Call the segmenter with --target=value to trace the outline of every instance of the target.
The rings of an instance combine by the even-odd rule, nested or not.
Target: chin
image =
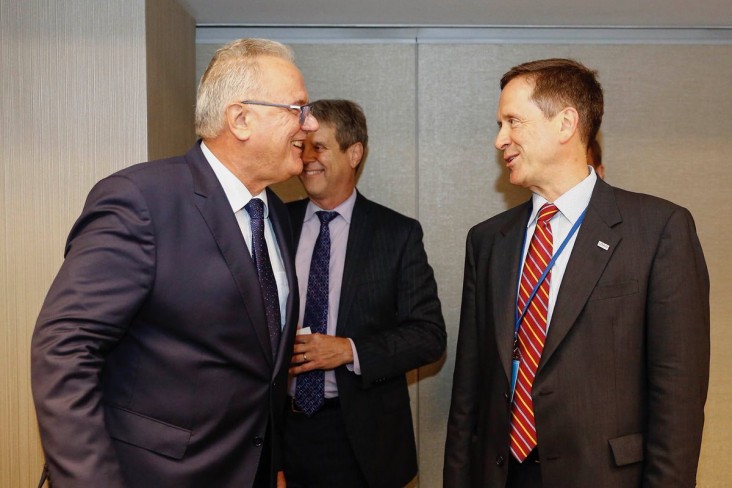
[[[303,182],[301,178],[301,181],[305,190],[309,196],[313,196],[317,197],[321,195],[323,190],[322,186],[314,185],[313,186],[312,182],[308,183]]]
[[[302,160],[297,160],[291,164],[288,173],[288,177],[300,175],[303,171],[303,165]]]

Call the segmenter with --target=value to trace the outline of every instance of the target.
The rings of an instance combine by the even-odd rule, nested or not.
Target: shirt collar
[[[233,212],[235,213],[242,209],[252,198],[260,198],[264,203],[264,219],[268,218],[268,206],[266,190],[264,190],[258,195],[253,196],[242,182],[220,161],[202,141],[201,144],[201,149],[209,164],[213,170],[223,188]]]
[[[560,213],[572,224],[577,221],[589,203],[597,178],[594,168],[588,166],[589,172],[588,176],[558,198],[553,202],[557,207]],[[540,209],[547,201],[545,198],[533,192],[532,199],[532,211],[528,222],[527,227],[534,224]]]
[[[355,187],[353,191],[349,197],[331,211],[335,211],[350,225],[353,210],[357,195]],[[317,211],[325,211],[317,205],[311,200],[308,203],[305,214],[304,223],[313,218],[314,218]]]

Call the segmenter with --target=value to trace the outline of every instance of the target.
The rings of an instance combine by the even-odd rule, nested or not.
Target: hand
[[[285,476],[283,471],[278,471],[277,476],[277,483],[276,488],[286,488],[286,481]]]
[[[295,375],[318,369],[325,370],[331,370],[339,366],[353,362],[353,354],[350,341],[346,338],[316,333],[317,334],[305,334],[296,336],[293,352],[292,363],[289,373]]]

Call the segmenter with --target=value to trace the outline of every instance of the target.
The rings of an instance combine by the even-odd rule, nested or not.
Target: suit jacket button
[[[498,466],[502,466],[504,463],[504,457],[499,455],[499,456],[496,457],[496,465]]]
[[[257,435],[254,439],[253,443],[255,447],[260,447],[264,444],[264,440],[262,437],[258,436]]]

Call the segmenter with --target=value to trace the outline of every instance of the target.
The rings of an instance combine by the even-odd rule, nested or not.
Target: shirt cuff
[[[357,351],[354,343],[352,339],[348,338],[351,345],[352,352],[353,358],[353,362],[346,365],[347,369],[357,375],[361,375],[360,363]]]

